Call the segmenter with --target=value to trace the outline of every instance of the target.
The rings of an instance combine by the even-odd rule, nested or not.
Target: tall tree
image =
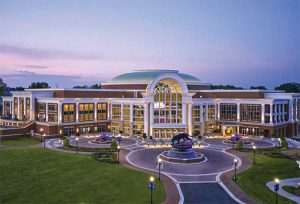
[[[300,93],[300,83],[297,83],[293,82],[291,83],[286,83],[281,85],[277,87],[275,87],[275,90],[282,90],[288,93]]]
[[[0,96],[3,96],[6,88],[7,86],[5,82],[4,82],[2,78],[0,78]]]
[[[90,87],[86,85],[82,86],[75,86],[72,88],[81,89],[88,89]]]
[[[48,84],[47,82],[33,82],[29,87],[29,88],[34,89],[47,88],[51,88]]]
[[[266,90],[268,89],[264,86],[251,86],[250,89],[255,89],[262,90]]]

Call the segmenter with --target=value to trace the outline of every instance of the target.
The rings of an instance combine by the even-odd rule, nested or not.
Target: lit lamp
[[[254,157],[253,164],[256,164],[255,155],[256,157],[256,147],[257,146],[253,145],[253,151]]]
[[[155,186],[156,187],[154,183],[154,178],[152,175],[149,180],[150,182],[148,184],[148,190],[149,188],[151,193],[150,196],[150,204],[153,204],[152,193],[153,190],[155,190]]]
[[[276,204],[278,203],[278,193],[280,180],[277,178],[275,178],[274,181],[275,182],[274,186],[274,190],[276,193]]]
[[[280,151],[282,142],[281,138],[278,138],[279,144],[279,153]]]
[[[235,158],[234,159],[234,165],[235,171],[234,178],[235,182],[237,179],[236,172],[238,160]]]
[[[76,145],[77,149],[76,147],[76,153],[78,153],[78,142],[79,138],[77,136],[75,140],[76,140]]]
[[[118,144],[117,149],[118,156],[117,160],[118,158],[118,163],[120,163],[119,154],[120,150],[120,146]]]
[[[249,128],[246,128],[247,135],[249,135]]]
[[[43,136],[43,140],[44,148],[45,150],[45,143],[46,137],[45,139],[46,135],[45,133]]]
[[[158,162],[159,176],[159,181],[160,179],[160,173],[162,161],[161,158],[158,158]]]

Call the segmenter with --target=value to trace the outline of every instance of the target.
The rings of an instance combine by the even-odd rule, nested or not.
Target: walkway
[[[278,194],[291,200],[295,201],[296,203],[300,203],[300,197],[297,196],[289,193],[283,190],[282,187],[285,186],[298,186],[300,182],[300,178],[290,178],[292,179],[288,179],[280,180],[280,182]],[[275,185],[274,181],[271,181],[266,184],[269,189],[273,191],[274,191],[274,185]]]

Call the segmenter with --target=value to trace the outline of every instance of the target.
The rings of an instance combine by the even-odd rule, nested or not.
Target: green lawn
[[[85,155],[79,155],[52,151],[39,148],[32,148],[22,149],[4,149],[0,150],[0,203],[73,203],[106,203],[139,204],[148,203],[150,198],[150,192],[147,187],[149,176],[144,173],[127,168],[117,164],[111,164],[96,162],[91,156]],[[165,197],[163,186],[156,178],[155,182],[157,187],[153,194],[154,196],[154,203],[161,203]]]
[[[31,138],[20,138],[22,139],[10,140],[0,141],[0,145],[11,146],[25,146],[32,145],[40,143],[39,141],[34,140]]]
[[[298,196],[300,196],[300,188],[299,188],[292,186],[283,186],[283,190],[284,190],[290,193],[291,194]]]
[[[237,175],[237,184],[242,188],[244,192],[262,203],[275,203],[275,193],[270,190],[266,187],[266,183],[273,180],[277,177],[277,178],[282,179],[298,177],[300,176],[300,171],[299,167],[294,160],[283,158],[275,158],[263,155],[258,154],[256,157],[256,164],[249,169]],[[279,196],[279,203],[292,203],[292,202],[283,197]],[[250,158],[253,158],[253,155],[251,153]]]

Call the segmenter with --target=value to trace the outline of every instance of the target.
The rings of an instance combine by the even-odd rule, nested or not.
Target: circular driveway
[[[248,138],[246,139],[241,139],[244,141],[250,141],[251,143],[253,142],[257,148],[267,148],[272,147],[275,145],[270,141],[258,139]],[[225,147],[232,147],[232,144],[227,144],[222,142],[226,139],[214,138],[208,138],[203,141],[209,144],[214,145]],[[248,148],[252,148],[252,144],[245,144],[244,147]]]
[[[167,173],[171,175],[184,175],[186,176],[191,175],[212,174],[216,174],[222,171],[228,170],[228,169],[232,168],[232,165],[234,157],[224,152],[208,149],[203,148],[201,149],[195,149],[195,151],[202,153],[208,159],[205,163],[187,164],[179,164],[164,162],[161,171]],[[148,148],[146,149],[138,150],[133,152],[128,155],[128,160],[135,165],[155,171],[157,171],[156,164],[157,156],[164,151],[170,150],[167,148]]]

